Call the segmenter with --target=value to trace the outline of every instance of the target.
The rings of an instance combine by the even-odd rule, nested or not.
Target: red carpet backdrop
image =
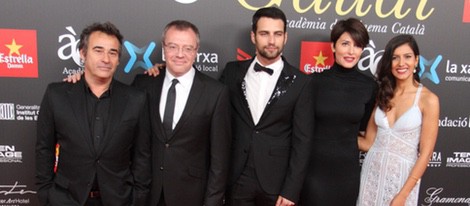
[[[470,53],[470,0],[336,0],[239,0],[225,1],[203,0],[150,0],[122,1],[102,0],[98,1],[24,0],[1,1],[0,13],[0,205],[11,206],[39,205],[35,196],[34,173],[35,167],[34,156],[36,121],[42,96],[48,83],[59,81],[67,75],[80,72],[78,46],[79,34],[86,25],[96,21],[111,21],[124,33],[123,55],[115,78],[129,84],[135,75],[143,72],[154,63],[162,62],[162,47],[160,39],[163,28],[170,20],[181,19],[189,20],[199,27],[201,34],[201,45],[195,66],[199,70],[215,78],[219,77],[227,61],[250,58],[255,53],[250,40],[251,16],[257,8],[268,6],[278,6],[287,14],[289,39],[284,54],[288,61],[306,73],[320,72],[328,68],[334,60],[328,42],[332,26],[340,19],[356,17],[363,21],[370,33],[371,39],[357,68],[368,75],[373,75],[386,43],[392,37],[399,34],[412,34],[418,41],[421,51],[420,63],[422,83],[437,94],[441,101],[440,126],[437,145],[427,171],[422,180],[419,200],[421,205],[470,205]]]

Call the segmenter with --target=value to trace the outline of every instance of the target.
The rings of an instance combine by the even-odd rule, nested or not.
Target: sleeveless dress
[[[366,206],[389,205],[394,196],[399,192],[405,183],[418,157],[418,149],[422,120],[422,115],[418,106],[418,102],[422,88],[420,83],[413,104],[401,117],[399,117],[391,128],[386,115],[381,109],[377,108],[374,118],[378,128],[376,139],[366,156],[362,167],[361,176],[360,191],[357,206]],[[416,206],[418,203],[418,198],[420,181],[418,181],[406,200],[406,206]]]

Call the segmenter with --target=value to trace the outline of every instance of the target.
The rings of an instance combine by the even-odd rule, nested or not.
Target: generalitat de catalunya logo
[[[301,41],[301,51],[300,64],[299,68],[301,72],[306,73],[304,74],[320,73],[331,68],[334,63],[334,55],[332,51],[330,42],[317,42]]]
[[[36,30],[27,30],[5,29],[0,29],[0,77],[14,77],[37,78],[38,76],[37,49],[37,39]]]

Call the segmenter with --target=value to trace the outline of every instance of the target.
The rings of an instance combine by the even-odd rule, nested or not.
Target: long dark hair
[[[378,65],[377,70],[377,76],[379,83],[379,89],[378,93],[377,98],[378,107],[383,111],[389,111],[391,108],[390,100],[394,97],[394,90],[396,86],[396,80],[391,71],[392,67],[393,54],[395,49],[405,44],[409,45],[413,52],[415,56],[419,56],[419,50],[418,45],[416,41],[412,35],[403,34],[394,37],[388,42],[385,48],[383,56]],[[417,66],[413,76],[415,81],[420,82],[419,74],[421,69]]]

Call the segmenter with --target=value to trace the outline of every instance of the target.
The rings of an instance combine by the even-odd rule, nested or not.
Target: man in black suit
[[[146,91],[150,98],[150,110],[152,126],[152,148],[153,156],[152,165],[153,169],[151,193],[151,205],[198,206],[222,205],[228,171],[231,135],[230,124],[230,107],[227,87],[216,80],[201,73],[192,66],[195,60],[199,46],[199,33],[197,27],[188,21],[176,20],[168,24],[165,28],[162,39],[167,68],[159,71],[160,75],[156,77],[141,75],[136,76],[133,85]]]
[[[309,155],[310,143],[313,133],[313,112],[310,79],[288,63],[281,55],[284,46],[287,40],[286,23],[286,17],[280,9],[273,7],[259,9],[253,16],[251,39],[256,48],[256,56],[251,60],[227,63],[220,80],[229,87],[232,107],[232,127],[233,133],[232,156],[227,197],[228,204],[233,206],[256,205],[293,205],[298,201],[299,195],[304,178]]]
[[[80,37],[79,49],[85,72],[81,81],[75,84],[63,83],[53,83],[48,86],[42,101],[37,126],[36,161],[36,174],[38,189],[38,195],[41,205],[107,205],[111,206],[146,205],[151,178],[151,171],[150,130],[147,99],[145,93],[122,83],[112,78],[118,65],[122,49],[122,36],[117,28],[112,24],[107,22],[93,24],[84,29]],[[59,151],[57,170],[54,171],[56,144],[60,147]]]

